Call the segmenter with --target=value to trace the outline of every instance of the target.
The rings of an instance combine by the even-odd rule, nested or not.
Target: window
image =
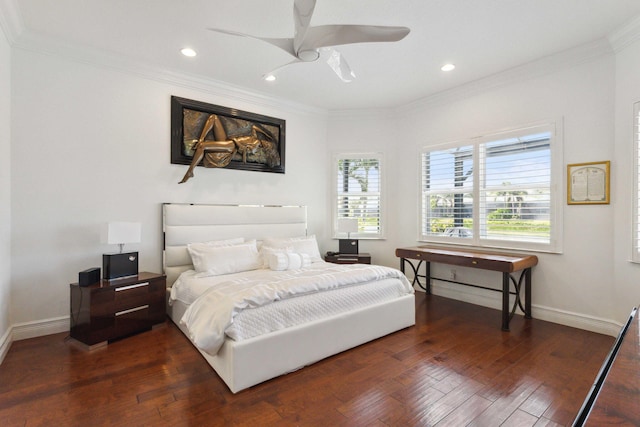
[[[634,140],[634,180],[633,213],[633,225],[632,244],[633,242],[632,259],[633,262],[640,262],[640,102],[634,104],[633,136]]]
[[[339,234],[337,229],[338,219],[343,218],[358,218],[358,232],[349,236],[353,238],[383,238],[382,211],[382,155],[378,153],[364,153],[362,154],[339,154],[334,157],[334,186],[335,190],[334,205],[334,216],[333,233],[334,237],[347,237]]]
[[[556,212],[561,206],[562,192],[557,182],[562,182],[561,160],[560,139],[556,133],[555,124],[544,124],[475,138],[461,142],[426,148],[422,151],[421,168],[421,197],[420,240],[425,241],[454,243],[478,246],[551,251],[558,251],[560,247],[560,216]]]

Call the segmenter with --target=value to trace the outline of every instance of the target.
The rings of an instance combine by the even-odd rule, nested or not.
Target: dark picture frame
[[[171,164],[190,165],[193,159],[193,146],[198,140],[203,132],[204,124],[211,115],[217,115],[225,130],[228,139],[249,135],[252,129],[259,129],[259,136],[268,140],[268,150],[263,147],[263,143],[251,152],[243,153],[239,151],[234,154],[232,160],[222,168],[277,173],[285,173],[285,120],[198,101],[172,96],[171,101]],[[207,155],[197,166],[206,166]],[[206,139],[214,139],[213,132],[209,132]]]

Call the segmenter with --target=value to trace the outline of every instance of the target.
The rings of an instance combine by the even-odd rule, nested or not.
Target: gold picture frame
[[[567,165],[567,204],[571,205],[578,204],[610,204],[610,161],[593,162],[570,164]]]

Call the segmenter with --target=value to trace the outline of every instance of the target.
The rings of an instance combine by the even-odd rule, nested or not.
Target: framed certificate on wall
[[[567,204],[610,204],[610,161],[603,161],[601,162],[596,162],[572,164],[567,165]]]

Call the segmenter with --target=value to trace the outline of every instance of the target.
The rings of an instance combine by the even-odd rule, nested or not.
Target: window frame
[[[565,178],[563,167],[563,126],[562,119],[538,122],[454,141],[422,147],[419,154],[418,165],[418,242],[446,244],[484,248],[533,251],[539,252],[562,253],[563,217]],[[549,218],[550,224],[549,243],[492,239],[488,238],[481,238],[479,231],[482,218],[484,214],[480,207],[481,202],[480,198],[483,166],[480,161],[480,145],[514,137],[523,137],[546,131],[550,133],[549,143],[550,155],[550,175],[549,180],[550,198]],[[424,210],[423,184],[424,180],[423,171],[423,157],[425,153],[465,146],[471,146],[473,154],[473,184],[470,192],[473,198],[472,205],[473,237],[461,237],[439,236],[423,234],[424,221],[427,216]]]
[[[385,239],[385,186],[385,177],[386,173],[384,165],[384,153],[380,152],[338,152],[333,154],[332,159],[332,189],[331,193],[332,197],[332,237],[338,239],[343,238],[347,238],[347,234],[338,232],[339,206],[338,201],[339,195],[336,181],[339,171],[339,162],[348,159],[352,160],[359,159],[374,159],[378,161],[379,181],[379,188],[378,197],[379,203],[378,207],[379,211],[379,229],[377,233],[365,232],[350,233],[350,238],[362,240],[378,240]]]

